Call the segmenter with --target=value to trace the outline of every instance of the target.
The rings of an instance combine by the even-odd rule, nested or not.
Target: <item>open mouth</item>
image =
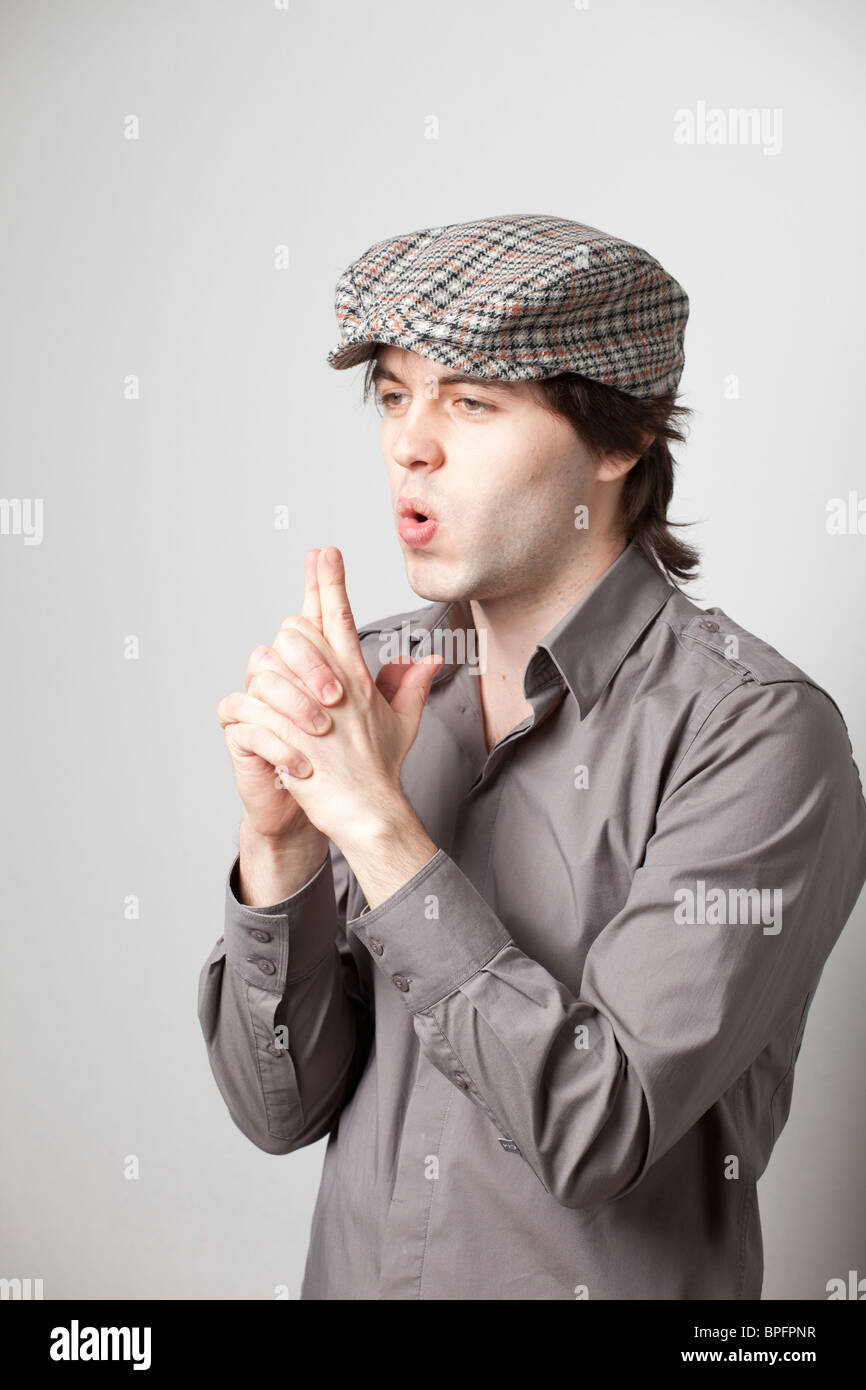
[[[425,500],[420,498],[403,497],[397,502],[398,531],[404,542],[414,549],[423,548],[431,542],[438,529],[438,520],[427,508]]]
[[[426,522],[435,520],[435,518],[427,508],[424,499],[408,497],[399,499],[397,506],[398,518],[416,524],[422,524]]]

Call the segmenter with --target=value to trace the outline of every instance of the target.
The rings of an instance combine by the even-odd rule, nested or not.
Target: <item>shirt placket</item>
[[[471,1088],[471,1079],[455,1073],[450,1079],[433,1066],[420,1047],[411,1096],[406,1110],[394,1188],[385,1224],[380,1271],[379,1299],[422,1299],[424,1263],[433,1202],[446,1201],[449,1166],[460,1163],[460,1154],[447,1148],[447,1124],[450,1106],[472,1103],[464,1093]],[[484,755],[483,731],[476,721],[476,764],[484,757],[482,768],[460,803],[454,822],[453,845],[446,847],[451,857],[478,889],[483,890],[489,848],[495,825],[501,787],[495,782],[505,760],[513,755],[513,745],[528,735],[561,700],[562,683],[549,680],[527,697],[534,712]],[[469,718],[462,731],[472,739],[472,715],[465,702],[461,712]],[[459,685],[450,694],[459,701],[466,698]]]

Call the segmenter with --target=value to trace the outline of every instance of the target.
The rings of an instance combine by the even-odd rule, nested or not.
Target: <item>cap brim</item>
[[[364,342],[349,344],[328,353],[326,360],[331,367],[340,370],[354,366],[370,359],[374,354],[378,344],[375,340],[368,340]]]

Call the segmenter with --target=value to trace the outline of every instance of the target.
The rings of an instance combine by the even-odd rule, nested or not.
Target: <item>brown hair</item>
[[[673,493],[675,461],[668,444],[684,442],[691,409],[676,403],[676,391],[658,397],[640,398],[629,395],[618,388],[569,372],[550,377],[530,379],[539,394],[542,406],[567,419],[586,446],[596,454],[607,452],[640,454],[643,433],[652,434],[653,441],[626,474],[622,496],[622,520],[626,541],[637,543],[649,561],[670,580],[694,580],[700,561],[699,550],[674,536],[671,528],[694,524],[668,521],[667,512]],[[371,393],[379,346],[367,363],[363,387],[365,402]]]

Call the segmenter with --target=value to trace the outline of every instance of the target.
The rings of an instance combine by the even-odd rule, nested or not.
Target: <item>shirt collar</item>
[[[526,667],[523,680],[524,695],[528,698],[554,679],[562,679],[577,702],[580,718],[585,718],[637,640],[675,590],[633,541],[597,581],[538,643]],[[451,678],[461,662],[448,657],[461,650],[469,660],[478,650],[469,602],[465,599],[433,603],[409,633],[412,642],[431,634],[426,650],[443,653],[447,658],[432,681],[433,687]],[[436,630],[447,630],[451,637],[447,640],[431,637]]]

